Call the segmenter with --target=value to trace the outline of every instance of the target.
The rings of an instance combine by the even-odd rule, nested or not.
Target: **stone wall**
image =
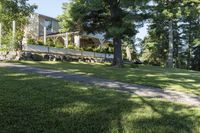
[[[113,58],[113,55],[111,54],[101,53],[82,51],[69,49],[55,48],[45,46],[33,45],[26,45],[28,46],[23,46],[22,51],[16,51],[4,52],[0,52],[0,60],[21,60],[40,61],[74,61],[93,62],[91,63],[98,62],[111,62]]]
[[[0,61],[6,61],[19,60],[21,55],[20,56],[20,52],[18,51],[10,51],[8,52],[0,52]]]
[[[109,62],[113,61],[110,59],[98,58],[90,57],[86,57],[74,55],[69,55],[53,54],[38,53],[32,52],[21,52],[19,60],[37,61],[72,61],[87,62],[96,63]]]

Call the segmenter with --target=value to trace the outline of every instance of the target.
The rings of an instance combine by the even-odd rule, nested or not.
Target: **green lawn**
[[[138,84],[150,86],[157,87],[164,89],[169,89],[186,92],[190,93],[199,94],[200,96],[200,72],[195,71],[191,71],[179,69],[168,69],[159,67],[151,66],[141,66],[138,68],[132,68],[128,67],[122,68],[114,68],[104,64],[91,64],[74,62],[68,63],[70,62],[39,62],[23,61],[19,63],[30,65],[47,68],[61,70],[67,73],[72,73],[83,74],[93,76],[106,78],[125,82],[134,84]]]
[[[117,92],[113,90],[106,90],[102,88],[75,83],[65,81],[41,76],[33,74],[28,74],[12,71],[5,68],[0,68],[0,132],[5,133],[34,133],[38,132],[57,133],[65,132],[70,133],[146,133],[200,133],[200,108],[188,107],[183,105],[175,104],[155,99],[147,99],[134,95]],[[93,68],[97,67],[102,68],[104,67],[100,65]]]

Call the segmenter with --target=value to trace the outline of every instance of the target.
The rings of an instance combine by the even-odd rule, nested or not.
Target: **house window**
[[[47,19],[45,19],[45,26],[49,32],[50,31],[52,30],[52,21]]]

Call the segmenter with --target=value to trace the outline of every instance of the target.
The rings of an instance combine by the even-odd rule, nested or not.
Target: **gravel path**
[[[4,67],[9,68],[20,71],[24,72],[35,73],[43,75],[49,77],[66,80],[71,81],[75,81],[86,84],[90,84],[98,86],[116,89],[116,90],[125,92],[134,93],[140,96],[152,98],[156,98],[165,99],[172,102],[186,104],[192,106],[200,106],[200,95],[190,94],[169,90],[165,90],[157,88],[150,87],[139,85],[130,84],[126,83],[119,82],[111,80],[98,78],[86,76],[75,74],[67,74],[60,71],[45,69],[34,67],[24,65],[20,65],[12,63],[0,63],[0,67]]]

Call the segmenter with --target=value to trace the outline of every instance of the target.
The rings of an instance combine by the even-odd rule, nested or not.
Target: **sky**
[[[45,0],[29,0],[30,5],[31,4],[35,4],[38,5],[38,9],[36,10],[36,14],[37,13],[48,16],[56,18],[59,15],[61,15],[63,10],[62,9],[62,4],[66,2],[69,2],[69,0],[47,0],[49,1]],[[140,29],[138,35],[137,33],[137,37],[143,39],[147,34],[147,26],[144,27]]]
[[[40,14],[45,15],[52,17],[54,17],[54,18],[58,16],[59,15],[61,15],[63,10],[62,9],[62,4],[69,1],[70,0],[29,0],[30,5],[31,4],[35,4],[38,5],[38,9],[35,11]]]

